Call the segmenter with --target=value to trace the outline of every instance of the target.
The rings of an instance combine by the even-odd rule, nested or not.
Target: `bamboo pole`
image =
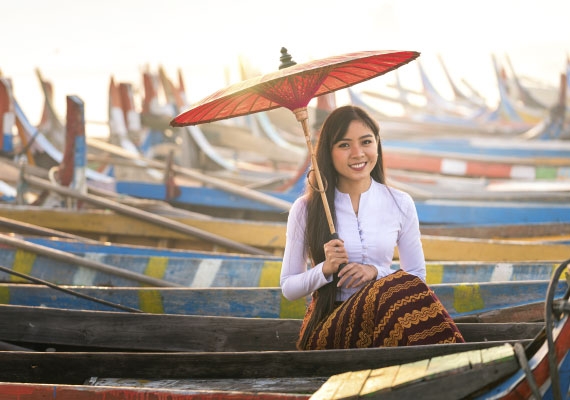
[[[24,231],[33,234],[39,235],[56,237],[74,240],[79,241],[85,243],[94,243],[92,244],[100,243],[99,241],[77,235],[72,234],[27,223],[26,222],[18,221],[8,218],[0,217],[0,226],[4,226],[18,231]]]
[[[173,165],[172,170],[179,175],[195,179],[212,187],[246,198],[265,204],[270,205],[284,211],[289,211],[292,203],[267,194],[238,185],[232,183],[225,180],[206,175],[191,169]],[[104,151],[114,155],[137,161],[138,162],[149,168],[154,168],[162,170],[166,170],[166,163],[135,155],[117,146],[92,138],[87,138],[88,145]]]
[[[90,194],[83,194],[71,189],[52,184],[48,181],[24,174],[23,179],[29,184],[45,190],[51,190],[61,195],[72,197],[105,208],[110,209],[122,214],[152,223],[165,228],[173,230],[217,244],[221,246],[229,248],[243,252],[247,254],[262,255],[272,255],[271,253],[207,232],[171,219],[154,214],[110,200],[105,198]]]
[[[69,253],[59,250],[36,244],[4,234],[0,234],[0,243],[15,247],[54,259],[96,270],[150,285],[161,287],[180,287],[180,285],[127,270],[126,270],[97,261],[88,259]]]

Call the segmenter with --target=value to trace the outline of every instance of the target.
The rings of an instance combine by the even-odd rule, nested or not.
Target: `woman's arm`
[[[285,248],[281,271],[280,284],[284,297],[289,300],[295,300],[306,296],[323,286],[331,280],[326,278],[322,270],[323,263],[318,264],[312,268],[308,268],[308,259],[305,249],[305,236],[306,214],[305,200],[302,198],[295,201],[289,212],[287,223],[286,240]]]
[[[419,220],[416,208],[412,198],[408,195],[404,196],[405,201],[402,208],[404,213],[402,223],[402,227],[398,239],[398,250],[401,268],[407,272],[417,276],[425,282],[426,278],[426,272],[425,259],[421,239],[421,235],[419,227]]]

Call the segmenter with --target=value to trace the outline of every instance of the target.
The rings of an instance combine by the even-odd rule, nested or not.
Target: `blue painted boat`
[[[277,287],[217,288],[168,288],[146,287],[94,287],[64,286],[78,293],[108,302],[150,313],[165,314],[203,315],[266,318],[292,318],[299,319],[304,316],[308,300],[288,301],[282,297],[281,289]],[[529,305],[543,300],[549,282],[535,280],[485,283],[435,284],[430,286],[453,318],[462,317],[519,306]],[[0,288],[0,304],[55,307],[53,308],[113,311],[108,305],[60,292],[46,286],[20,283],[1,283]],[[561,282],[556,289],[559,297],[569,288],[567,282]]]
[[[431,200],[415,199],[416,206],[421,224],[454,224],[471,225],[497,223],[502,224],[515,224],[561,222],[570,222],[570,204],[566,201],[544,203],[540,201],[519,201],[455,200],[451,199]],[[273,206],[227,193],[218,189],[198,187],[180,187],[180,195],[172,199],[172,203],[180,207],[206,208],[239,212],[250,211],[274,215],[269,218],[285,220],[287,214]],[[166,195],[166,185],[138,182],[124,182],[117,182],[117,192],[136,197],[163,200]],[[287,192],[275,192],[265,193],[285,201],[293,202],[302,192],[300,183]]]
[[[566,140],[527,140],[512,138],[494,138],[474,137],[470,138],[466,137],[455,138],[449,137],[438,137],[434,138],[411,138],[401,139],[391,138],[383,139],[383,150],[389,153],[392,148],[396,150],[400,149],[413,150],[418,151],[421,155],[423,151],[443,153],[448,155],[452,154],[459,155],[498,156],[502,158],[513,158],[522,159],[529,158],[533,159],[540,158],[553,158],[568,159],[570,156],[570,143]]]
[[[211,253],[113,245],[102,245],[44,239],[34,239],[35,244],[43,243],[55,249],[131,272],[187,287],[201,288],[212,287],[278,287],[282,260],[280,257],[251,256],[227,253]],[[0,245],[0,264],[3,268],[44,280],[57,285],[130,287],[147,286],[146,282],[115,274],[111,271],[101,270],[55,259],[47,255],[38,254],[25,250],[12,248]],[[542,280],[548,280],[556,264],[552,262],[426,262],[427,284],[475,282],[492,282]],[[0,282],[28,282],[23,278],[11,275],[7,272],[0,272]],[[395,262],[392,266],[393,271],[399,269],[399,263]]]

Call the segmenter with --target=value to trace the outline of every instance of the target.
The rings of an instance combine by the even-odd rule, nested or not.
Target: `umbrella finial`
[[[281,63],[279,67],[279,69],[283,69],[297,64],[296,62],[292,60],[292,56],[291,55],[287,53],[287,49],[283,46],[281,49],[281,54],[282,54],[280,58]]]

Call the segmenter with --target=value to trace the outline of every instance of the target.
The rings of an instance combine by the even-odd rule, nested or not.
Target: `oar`
[[[81,266],[122,277],[153,286],[166,287],[180,287],[181,285],[148,276],[113,266],[93,260],[88,259],[56,249],[54,249],[36,244],[4,234],[0,234],[0,243],[22,249],[54,259]]]
[[[179,222],[174,220],[157,215],[104,198],[90,194],[83,194],[75,190],[53,184],[48,181],[31,176],[27,174],[23,174],[23,179],[29,184],[47,190],[51,190],[64,196],[68,196],[77,199],[105,208],[110,209],[122,214],[142,220],[195,237],[229,248],[249,254],[262,255],[272,255],[271,253],[219,236]]]

